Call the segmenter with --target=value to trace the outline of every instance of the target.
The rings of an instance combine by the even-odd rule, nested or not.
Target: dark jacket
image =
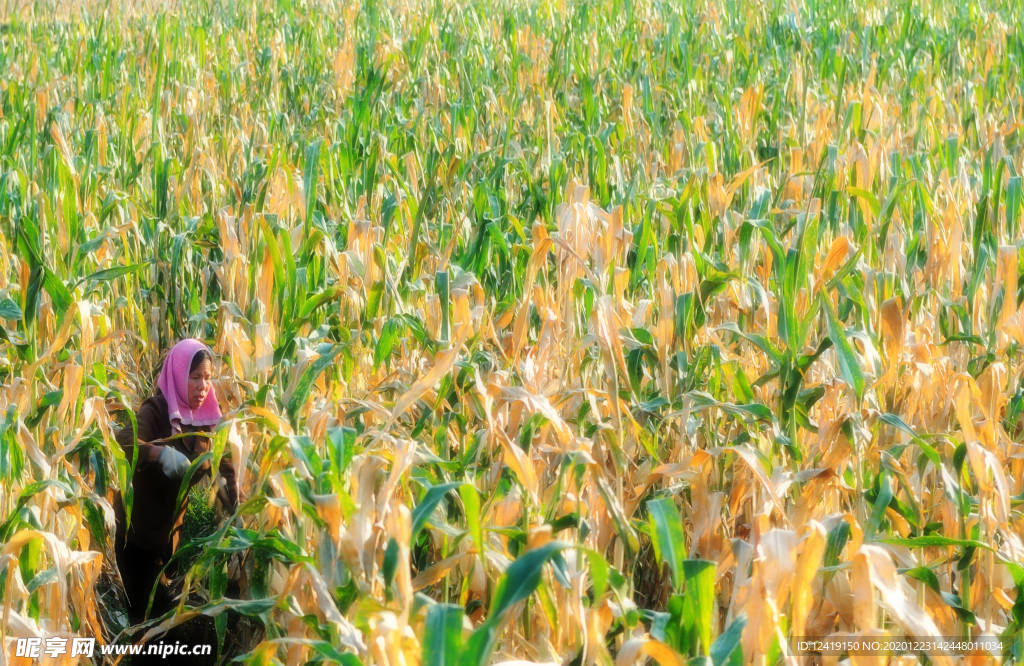
[[[172,446],[192,461],[210,449],[210,438],[197,436],[161,442],[172,435],[166,400],[157,389],[157,394],[145,400],[136,414],[138,446],[138,460],[132,481],[134,492],[131,526],[125,535],[126,518],[120,493],[115,495],[114,504],[118,544],[125,540],[137,546],[158,553],[173,553],[177,547],[186,509],[187,501],[176,512],[176,503],[181,481],[167,478],[158,459],[163,446]],[[225,455],[221,460],[219,470],[226,483],[232,511],[237,501],[237,492],[234,468]],[[130,464],[133,454],[132,429],[130,425],[117,432],[116,437]],[[207,461],[191,478],[190,488],[210,474],[211,463]],[[199,427],[183,425],[182,432],[211,431],[213,426]]]

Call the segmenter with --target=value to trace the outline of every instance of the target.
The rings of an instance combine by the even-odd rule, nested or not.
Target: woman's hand
[[[170,446],[163,446],[158,458],[158,461],[162,467],[163,472],[169,479],[179,480],[183,478],[190,465],[188,457]]]
[[[217,495],[223,509],[229,514],[234,512],[237,507],[237,501],[233,502],[231,499],[226,482],[223,477],[218,477],[216,484],[217,488]]]

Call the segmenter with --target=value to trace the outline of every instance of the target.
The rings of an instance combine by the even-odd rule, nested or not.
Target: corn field
[[[13,653],[17,637],[86,636],[111,644],[128,632],[118,605],[112,500],[119,489],[129,502],[134,462],[113,440],[154,386],[158,359],[180,337],[200,337],[215,351],[216,389],[225,417],[211,434],[213,470],[228,455],[237,473],[240,505],[233,516],[216,509],[213,490],[181,497],[210,524],[180,548],[178,608],[147,623],[146,641],[201,617],[213,624],[220,663],[408,666],[554,665],[990,664],[1024,660],[1024,38],[1020,0],[915,1],[405,0],[188,0],[131,4],[5,2],[0,43],[0,664],[29,663]],[[798,657],[798,636],[1000,637],[1003,649],[969,654]],[[68,654],[39,663],[77,663]]]

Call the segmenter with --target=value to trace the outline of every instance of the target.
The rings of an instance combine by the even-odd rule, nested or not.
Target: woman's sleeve
[[[144,470],[151,463],[155,463],[160,454],[160,446],[148,443],[154,438],[153,427],[154,407],[148,402],[144,402],[136,416],[139,456],[137,466],[137,470]],[[133,455],[134,443],[132,439],[133,434],[131,424],[116,433],[115,438],[130,463]]]
[[[238,497],[236,479],[236,473],[234,467],[226,455],[221,458],[219,469],[220,475],[225,479],[227,492],[231,503],[229,509],[233,510],[237,505]]]

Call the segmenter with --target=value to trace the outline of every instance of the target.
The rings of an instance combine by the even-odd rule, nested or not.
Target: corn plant
[[[1018,662],[1024,653],[1024,423],[1021,190],[1024,45],[1017,2],[651,2],[478,2],[189,1],[133,4],[33,0],[0,10],[0,655],[14,663],[17,638],[89,636],[108,644],[134,632],[116,611],[113,493],[137,516],[131,480],[138,461],[113,441],[152,389],[159,356],[180,337],[200,337],[214,349],[223,419],[198,465],[231,459],[241,495],[235,514],[214,511],[216,489],[178,496],[208,522],[176,552],[178,607],[142,627],[148,641],[202,616],[213,619],[221,663],[381,665],[792,663],[799,636],[1000,637],[996,658]],[[227,640],[237,618],[258,630]],[[906,656],[951,665],[958,654]]]

